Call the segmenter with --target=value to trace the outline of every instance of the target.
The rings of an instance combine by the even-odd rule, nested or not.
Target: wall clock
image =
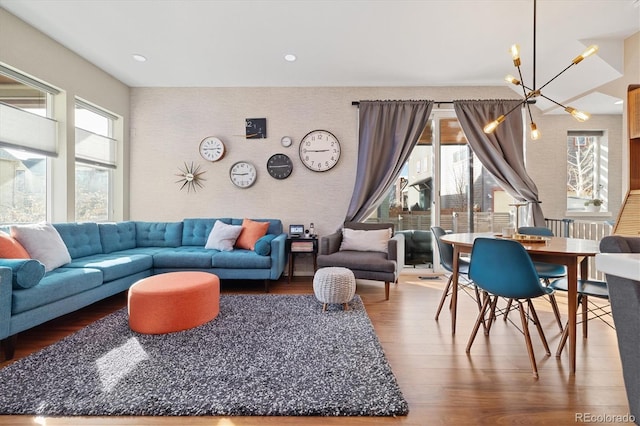
[[[266,118],[246,118],[246,139],[258,139],[267,137]]]
[[[199,146],[199,152],[202,157],[206,160],[214,162],[220,160],[224,156],[225,152],[225,146],[223,142],[218,138],[213,136],[209,136],[202,140]]]
[[[293,167],[293,164],[291,160],[288,156],[284,154],[279,153],[271,156],[267,162],[267,169],[269,173],[273,178],[278,179],[285,179],[291,175]]]
[[[230,176],[231,182],[235,185],[240,188],[247,188],[251,186],[255,183],[257,176],[257,172],[255,166],[249,162],[245,161],[240,161],[233,164],[230,169]]]
[[[287,148],[291,146],[293,142],[292,138],[288,136],[283,136],[281,139],[281,144],[283,147],[287,147]]]
[[[314,130],[310,132],[301,140],[299,148],[299,156],[304,165],[311,170],[320,172],[327,171],[334,167],[339,160],[341,153],[341,148],[338,140],[331,132],[324,130]]]
[[[186,187],[189,193],[192,189],[194,192],[199,188],[203,187],[201,181],[203,181],[202,174],[206,172],[202,171],[200,165],[194,165],[193,161],[190,165],[185,162],[183,168],[179,168],[180,173],[175,175],[181,178],[175,182],[182,184],[180,188],[181,190]]]

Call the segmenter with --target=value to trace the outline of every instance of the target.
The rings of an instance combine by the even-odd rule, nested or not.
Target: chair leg
[[[568,323],[567,323],[564,328],[563,333],[560,340],[557,351],[556,352],[556,357],[560,357],[567,340],[568,336]]]
[[[488,336],[492,325],[495,321],[496,317],[495,312],[498,300],[498,296],[495,296],[492,301],[489,308],[490,311],[488,320],[486,321],[484,334]]]
[[[491,303],[491,298],[489,294],[485,292],[483,298],[483,302],[475,324],[471,334],[468,341],[466,349],[466,353],[469,353],[476,336],[481,323],[483,323],[485,314]]]
[[[503,321],[505,321],[506,322],[508,318],[508,313],[510,312],[513,300],[514,299],[509,299],[507,305],[505,309],[504,318],[503,316]]]
[[[521,320],[523,332],[524,332],[525,340],[533,372],[533,376],[537,379],[538,377],[538,373],[537,366],[533,349],[530,335],[528,327],[528,319],[524,310],[524,307],[521,301],[517,301],[520,314]]]
[[[550,356],[551,354],[546,337],[543,330],[532,302],[529,298],[528,300],[528,305],[532,316],[537,328],[538,332],[547,355]]]
[[[451,275],[443,291],[439,304],[435,317],[435,320],[438,320],[439,316],[447,296],[451,287],[452,282],[453,278],[453,275]]]
[[[563,325],[561,319],[560,314],[555,296],[554,294],[549,294],[549,298],[556,320],[561,332],[563,331]]]
[[[390,284],[390,282],[389,281],[385,281],[385,300],[389,300]]]

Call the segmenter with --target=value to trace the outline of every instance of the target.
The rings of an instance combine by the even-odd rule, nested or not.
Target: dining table
[[[518,240],[526,250],[533,261],[562,265],[566,266],[567,274],[566,278],[568,288],[567,295],[568,301],[567,305],[569,353],[569,371],[571,375],[575,375],[576,367],[576,356],[577,328],[576,324],[578,279],[588,280],[589,272],[589,259],[599,253],[599,242],[595,240],[560,237],[553,236],[535,240]],[[471,253],[474,241],[478,238],[503,238],[500,234],[490,233],[452,233],[441,236],[441,241],[453,246],[453,268],[452,289],[458,289],[458,277],[459,259],[461,255]],[[457,307],[457,291],[452,291],[451,307],[452,333],[455,334]]]

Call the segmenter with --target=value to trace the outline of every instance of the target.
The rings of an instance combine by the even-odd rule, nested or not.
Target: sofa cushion
[[[75,259],[64,267],[69,268],[90,268],[100,270],[103,275],[103,281],[107,282],[148,270],[152,269],[153,263],[153,259],[151,255],[137,254],[125,254],[121,252],[115,253],[96,255]]]
[[[207,249],[213,249],[223,251],[229,251],[233,250],[237,239],[243,229],[240,225],[229,225],[217,220],[211,231],[204,247]]]
[[[99,286],[102,284],[102,274],[99,270],[82,268],[59,268],[48,272],[36,286],[26,289],[13,290],[12,299],[12,314],[16,314],[49,304],[54,302]]]
[[[0,266],[4,267],[8,267],[12,269],[12,289],[29,288],[38,284],[45,274],[45,268],[43,264],[37,260],[33,259],[0,259]]]
[[[183,246],[177,248],[165,249],[153,255],[153,263],[155,268],[186,268],[208,269],[212,268],[212,256],[219,251],[212,250],[201,247],[189,246]]]
[[[242,225],[242,231],[238,237],[235,244],[236,247],[249,250],[254,250],[256,241],[265,235],[269,227],[269,222],[255,221],[248,219],[244,219]]]
[[[109,253],[122,250],[131,249],[136,247],[136,227],[135,222],[129,221],[124,222],[112,223],[98,223],[98,227],[103,250],[103,253]]]
[[[60,235],[66,246],[72,259],[103,253],[101,241],[97,223],[89,222],[84,223],[57,223],[52,225]]]
[[[343,230],[342,240],[341,242],[340,251],[348,250],[357,251],[370,251],[387,253],[388,249],[388,242],[391,237],[391,229],[365,230],[357,230],[344,227]]]
[[[282,223],[280,219],[252,219],[253,221],[262,222],[269,222],[269,226],[267,230],[266,234],[274,234],[278,235],[283,233],[283,228]],[[242,225],[244,219],[232,219],[230,224],[237,225]]]
[[[230,252],[219,252],[212,256],[212,266],[216,268],[243,269],[267,269],[271,267],[271,257],[258,255],[253,251],[241,249],[236,249]]]
[[[9,259],[28,259],[31,257],[27,251],[17,240],[7,233],[0,231],[0,258]]]
[[[136,228],[136,247],[176,247],[181,246],[183,226],[182,222],[135,222]]]
[[[254,249],[257,254],[264,256],[270,255],[271,251],[271,242],[278,236],[274,234],[267,234],[259,239],[256,243]]]
[[[57,230],[50,223],[39,223],[41,224],[19,225],[15,225],[11,227],[11,235],[19,241],[29,253],[30,257],[38,260],[43,263],[47,272],[63,265],[71,261],[71,257],[65,244]]]
[[[227,224],[231,224],[231,218],[221,218],[217,219],[209,218],[188,218],[183,220],[182,246],[197,246],[204,247],[216,221],[220,221]]]

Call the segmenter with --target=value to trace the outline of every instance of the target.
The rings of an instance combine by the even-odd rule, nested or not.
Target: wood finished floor
[[[445,279],[419,279],[419,272],[411,270],[402,275],[399,285],[392,285],[390,300],[385,302],[383,284],[373,282],[358,282],[357,292],[362,298],[389,361],[410,408],[409,416],[392,418],[352,417],[329,418],[323,417],[109,417],[37,418],[30,416],[0,416],[0,425],[211,425],[220,426],[269,425],[501,425],[527,424],[538,425],[570,425],[578,423],[576,416],[583,412],[592,415],[626,415],[628,411],[615,332],[598,320],[589,321],[589,339],[579,339],[577,354],[577,375],[569,376],[566,352],[558,359],[554,356],[560,334],[547,301],[541,300],[535,303],[552,351],[552,357],[546,357],[534,326],[531,331],[540,377],[537,381],[532,376],[523,337],[512,324],[498,320],[489,337],[479,333],[469,356],[464,352],[477,310],[473,301],[464,295],[460,295],[457,334],[450,334],[450,314],[445,308],[438,322],[433,319]],[[126,295],[121,294],[20,334],[16,351],[16,360],[54,342],[105,315],[126,305]],[[285,280],[272,284],[271,293],[312,293],[311,278],[298,278],[290,285]],[[222,293],[262,293],[262,285],[249,283],[242,285],[224,283]],[[566,315],[566,298],[562,294],[557,297],[561,312]]]

